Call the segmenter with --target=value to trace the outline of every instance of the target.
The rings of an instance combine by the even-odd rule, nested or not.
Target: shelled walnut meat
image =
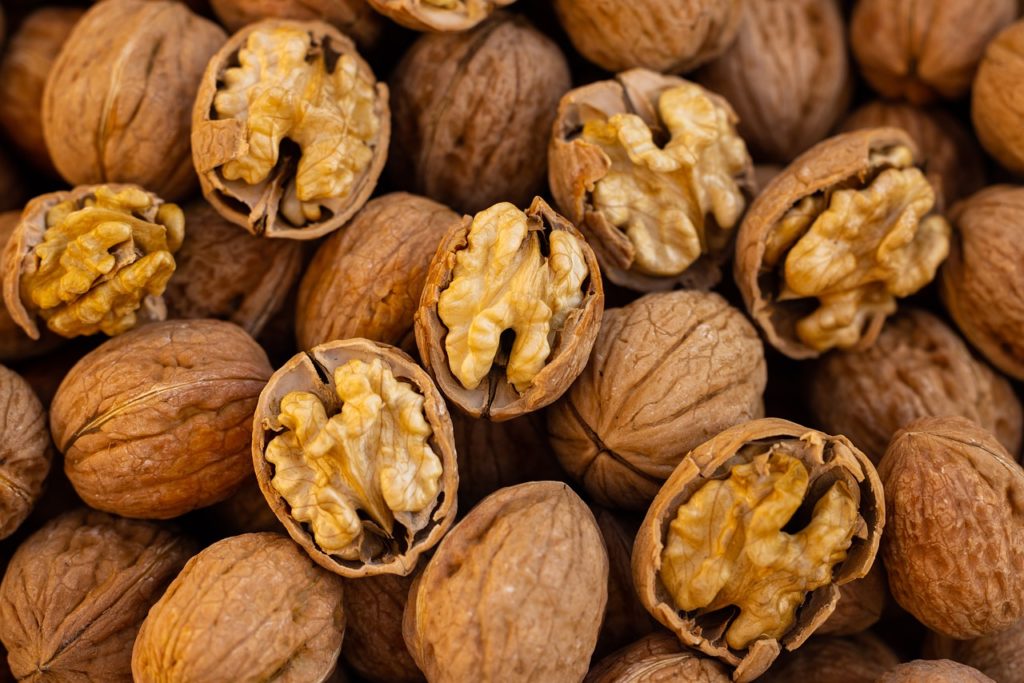
[[[272,18],[304,21],[320,20],[330,24],[352,39],[362,48],[371,48],[377,43],[384,27],[384,20],[370,6],[366,0],[210,0],[209,5],[222,24],[230,31],[237,31],[249,24]]]
[[[604,296],[600,272],[593,252],[575,227],[537,197],[525,212],[504,201],[452,226],[440,244],[432,261],[416,316],[415,333],[421,358],[448,399],[469,415],[503,421],[542,408],[558,398],[582,371],[601,324]]]
[[[516,0],[366,0],[374,9],[407,28],[422,31],[457,32],[471,29],[492,14],[495,10],[512,4]]]
[[[453,524],[457,508],[458,475],[451,424],[446,404],[426,373],[399,349],[362,339],[329,342],[294,357],[273,375],[260,396],[252,431],[252,457],[262,492],[291,537],[323,568],[353,579],[383,573],[410,574],[421,554],[430,550]]]
[[[50,469],[52,453],[45,410],[29,384],[16,373],[0,365],[0,539],[10,536],[26,518],[42,493],[44,481]]]
[[[621,73],[613,80],[596,82],[569,92],[560,102],[549,149],[549,183],[560,210],[582,230],[597,254],[605,275],[617,284],[644,291],[667,289],[679,284],[707,288],[719,282],[721,264],[729,257],[736,229],[754,189],[753,167],[744,142],[736,132],[737,117],[727,101],[697,85],[679,78],[639,69]]]
[[[390,131],[387,86],[377,82],[370,67],[358,54],[351,40],[330,24],[269,19],[248,26],[232,36],[210,60],[200,84],[193,111],[192,156],[206,199],[227,219],[257,235],[295,239],[315,239],[340,227],[362,206],[372,192],[385,162]]]
[[[823,141],[800,156],[762,191],[750,208],[740,229],[736,249],[735,277],[749,312],[774,347],[793,359],[813,358],[830,349],[864,349],[875,341],[887,317],[896,311],[897,299],[915,293],[930,282],[949,252],[950,226],[938,212],[939,199],[918,164],[917,148],[905,132],[891,128],[876,128],[839,135]]]
[[[639,597],[651,613],[683,642],[736,668],[732,680],[744,683],[762,674],[783,650],[795,650],[830,616],[839,596],[838,586],[866,575],[874,560],[885,518],[881,483],[869,460],[844,437],[827,435],[783,420],[765,418],[730,428],[688,453],[656,496],[640,529],[633,553],[633,573]]]
[[[972,86],[971,116],[975,132],[982,145],[1001,165],[1018,176],[1024,175],[1024,137],[1020,132],[1024,116],[1024,105],[1014,95],[1024,74],[1024,20],[1009,25],[987,45]]]
[[[347,665],[366,681],[384,683],[419,683],[425,680],[408,651],[403,639],[402,627],[403,614],[413,580],[412,576],[384,574],[346,581],[344,591],[344,608],[347,623],[342,656]]]

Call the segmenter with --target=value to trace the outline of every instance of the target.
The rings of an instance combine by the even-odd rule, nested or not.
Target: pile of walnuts
[[[0,20],[0,681],[108,683],[646,683],[651,682],[1022,683],[1024,676],[1024,407],[1024,17],[1014,0],[77,0],[9,0]]]

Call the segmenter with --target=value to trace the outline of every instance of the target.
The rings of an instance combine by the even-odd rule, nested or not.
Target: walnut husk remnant
[[[364,49],[373,47],[380,37],[385,23],[378,13],[373,10],[366,0],[210,0],[210,7],[224,26],[234,33],[247,25],[268,18],[304,21],[321,20],[334,26]]]
[[[351,669],[363,679],[372,683],[420,683],[425,680],[408,651],[403,639],[403,615],[414,576],[383,574],[345,582],[344,605],[347,624],[344,643],[341,656]]]
[[[0,365],[0,539],[10,536],[27,517],[42,493],[44,481],[50,470],[52,452],[45,410],[29,384],[17,374]]]
[[[1003,166],[1017,175],[1024,175],[1024,137],[1020,133],[1024,120],[1024,105],[1013,95],[1024,74],[1024,21],[1017,21],[1007,27],[987,45],[972,86],[971,115],[975,132],[983,147]]]
[[[973,639],[965,640],[956,640],[930,631],[925,641],[922,656],[928,659],[949,659],[974,668],[996,681],[1012,681],[1021,680],[1024,675],[1024,657],[1022,657],[1022,645],[1024,645],[1024,620],[1017,622],[1007,630]]]
[[[878,677],[899,664],[900,660],[896,653],[874,634],[869,632],[847,638],[814,636],[799,649],[791,653],[784,654],[759,681],[766,683],[789,683],[793,681],[804,683],[876,683]]]
[[[691,650],[683,648],[675,637],[665,632],[658,632],[644,637],[603,658],[593,666],[583,683],[651,683],[677,681],[704,683],[728,683],[731,679],[725,667],[718,661],[704,657]]]
[[[374,9],[405,27],[420,31],[449,32],[463,32],[473,28],[498,9],[512,4],[516,0],[366,0]]]
[[[897,666],[876,679],[877,683],[997,683],[992,679],[971,667],[948,660],[915,660]]]

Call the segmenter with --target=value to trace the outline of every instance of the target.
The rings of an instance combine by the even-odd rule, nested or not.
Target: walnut
[[[746,0],[745,12],[736,40],[724,53],[704,67],[697,78],[703,85],[726,98],[739,114],[738,130],[758,158],[786,162],[827,136],[848,106],[852,89],[852,78],[846,47],[845,26],[838,0]]]
[[[39,340],[32,340],[14,320],[4,305],[0,305],[0,361],[6,362],[17,361],[47,353],[61,343],[61,338],[47,331],[43,332]],[[0,212],[0,250],[5,246],[21,219],[21,211]]]
[[[219,533],[224,536],[260,532],[284,532],[284,528],[267,502],[253,473],[230,497],[203,510],[204,516],[212,522]]]
[[[734,681],[745,683],[763,673],[783,649],[798,648],[832,612],[839,596],[838,586],[866,575],[874,559],[884,519],[881,484],[869,460],[843,436],[833,437],[783,420],[763,419],[730,428],[688,453],[656,496],[640,529],[633,553],[633,576],[641,600],[656,619],[672,630],[684,643],[735,667]]]
[[[827,635],[844,636],[862,633],[879,621],[888,603],[888,591],[882,561],[877,559],[864,577],[839,586],[839,598],[835,610],[821,626],[815,631],[815,635]]]
[[[495,10],[511,4],[516,0],[367,0],[373,8],[405,27],[421,31],[462,32],[471,29],[492,14]]]
[[[16,373],[0,365],[0,475],[0,539],[10,536],[26,518],[41,495],[44,481],[50,469],[52,453],[45,411],[29,384]]]
[[[1007,96],[1015,92],[1016,85],[1024,75],[1024,21],[1017,21],[1006,28],[988,43],[973,83],[971,107],[971,114],[975,132],[985,150],[1007,169],[1018,175],[1024,174],[1024,142],[1019,131],[1024,122],[1024,107],[1016,97]]]
[[[762,678],[758,679],[759,683],[788,683],[792,681],[819,681],[823,683],[875,683],[879,676],[900,663],[900,659],[892,649],[876,636],[869,632],[851,637],[812,637],[797,651],[783,655]]]
[[[132,654],[131,669],[135,683],[169,683],[173,681],[276,681],[292,683],[324,680],[333,669],[341,647],[345,624],[340,579],[313,564],[298,547],[280,534],[257,533],[228,538],[211,545],[190,560],[150,611],[140,630]]]
[[[1017,11],[1016,0],[860,0],[854,8],[851,19],[851,45],[863,75],[874,88],[887,98],[901,98],[923,105],[939,98],[956,99],[967,93],[985,46],[1000,29],[1014,20]]]
[[[307,349],[332,340],[361,337],[410,349],[414,348],[413,324],[430,262],[438,245],[449,228],[461,219],[456,213],[429,199],[403,193],[392,193],[369,201],[347,225],[324,242],[303,276],[296,309],[296,330],[300,348]]]
[[[383,574],[345,582],[344,606],[347,623],[342,658],[363,680],[384,683],[420,683],[424,679],[403,642],[402,621],[413,577]]]
[[[189,157],[190,107],[206,63],[227,37],[217,25],[192,13],[183,3],[163,0],[111,0],[94,5],[73,28],[49,72],[42,103],[43,130],[48,150],[56,169],[71,185],[115,182],[136,183],[172,201],[190,195],[197,182]]]
[[[578,681],[583,678],[596,642],[606,601],[608,561],[598,528],[589,509],[567,485],[554,482],[533,482],[499,490],[470,511],[449,533],[413,584],[404,615],[404,638],[415,661],[431,683],[453,683],[470,680],[490,680],[511,683],[530,681]]]
[[[150,522],[123,519],[81,508],[58,517],[30,537],[17,550],[0,585],[0,637],[9,652],[8,659],[15,677],[23,681],[72,681],[104,683],[131,682],[131,647],[147,612],[195,549],[191,542]]]
[[[50,330],[64,337],[102,333],[113,336],[124,332],[147,320],[163,320],[166,314],[162,293],[175,268],[174,254],[183,242],[185,223],[181,209],[134,185],[98,185],[41,195],[27,204],[20,221],[3,252],[4,302],[14,321],[33,339],[41,338],[36,318],[42,318]]]
[[[386,573],[409,574],[415,567],[419,556],[432,548],[455,521],[458,478],[451,426],[445,403],[427,374],[398,349],[364,339],[329,342],[296,356],[275,373],[261,395],[253,426],[252,453],[259,484],[268,502],[293,539],[321,566],[349,578]]]
[[[547,138],[559,98],[571,87],[568,65],[559,47],[522,17],[501,13],[470,32],[421,36],[407,52],[391,78],[394,115],[394,149],[402,151],[391,156],[391,176],[397,184],[463,211],[474,213],[504,200],[521,206],[542,190],[545,175]]]
[[[633,70],[618,75],[615,80],[597,82],[569,92],[560,103],[550,143],[549,183],[561,211],[582,229],[594,247],[606,276],[617,284],[644,291],[671,288],[677,284],[707,288],[720,279],[719,265],[729,256],[735,231],[753,191],[753,170],[743,141],[735,131],[736,117],[727,101],[688,81],[643,70]]]
[[[728,683],[730,678],[725,669],[719,662],[701,656],[691,650],[684,650],[676,638],[664,632],[660,632],[645,637],[615,652],[598,662],[589,672],[583,683],[648,683],[678,681],[701,683]]]
[[[885,487],[888,524],[883,551],[891,591],[896,602],[929,628],[957,639],[976,638],[1005,629],[1024,616],[1024,499],[1024,471],[990,433],[962,417],[930,417],[916,420],[896,433],[878,469]]]
[[[231,37],[209,62],[194,104],[192,136],[193,159],[206,198],[224,217],[258,235],[296,239],[315,239],[340,227],[363,205],[373,190],[385,160],[391,127],[386,86],[378,82],[350,39],[331,25],[318,21],[301,22],[271,19],[247,26]]]
[[[917,418],[929,416],[959,415],[971,419],[994,433],[1006,449],[1013,453],[1020,451],[1022,432],[1022,409],[1010,383],[973,357],[964,342],[939,319],[923,311],[911,310],[897,316],[886,325],[871,348],[865,350],[833,353],[818,361],[811,375],[809,404],[817,420],[827,431],[845,434],[877,464],[895,432]]]
[[[382,32],[384,22],[365,0],[210,0],[210,6],[223,25],[233,32],[241,30],[247,25],[268,18],[297,20],[301,21],[320,20],[332,25],[355,41],[363,49],[372,48],[378,41]]]
[[[245,332],[233,324],[212,320],[156,322],[105,342],[78,362],[64,378],[51,407],[51,431],[58,449],[65,455],[65,472],[84,501],[93,507],[125,516],[148,518],[169,518],[218,502],[233,493],[251,473],[249,458],[251,422],[257,398],[271,372],[265,353]]]
[[[1024,677],[1024,658],[1021,654],[1024,641],[1024,620],[1017,622],[1008,629],[991,635],[969,640],[957,640],[932,632],[926,638],[923,655],[926,659],[949,659],[973,667],[996,681],[1018,681]]]
[[[794,359],[812,358],[832,348],[863,349],[874,343],[887,316],[896,311],[897,299],[914,293],[930,282],[948,253],[950,227],[937,212],[936,196],[926,176],[916,165],[917,149],[905,132],[893,128],[878,128],[839,135],[822,142],[804,153],[766,187],[753,203],[741,227],[737,243],[735,276],[748,310],[774,348]]]
[[[557,399],[582,371],[600,325],[604,295],[599,268],[594,254],[575,227],[537,197],[524,213],[508,202],[499,203],[451,227],[438,248],[429,270],[416,318],[415,333],[421,357],[450,401],[472,416],[502,421],[542,408]]]
[[[970,667],[947,660],[915,660],[910,662],[898,665],[877,679],[877,683],[997,683],[980,672]]]
[[[645,510],[686,452],[728,427],[762,416],[766,371],[762,345],[751,323],[717,294],[692,290],[647,295],[623,308],[608,310],[586,369],[565,396],[548,411],[548,426],[553,446],[563,467],[581,482],[596,502],[620,508]]]

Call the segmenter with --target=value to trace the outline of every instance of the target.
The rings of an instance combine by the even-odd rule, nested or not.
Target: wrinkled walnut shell
[[[647,636],[601,659],[589,672],[583,683],[651,683],[677,681],[708,683],[727,683],[731,680],[724,666],[715,660],[705,658],[690,650],[684,649],[676,638],[666,632],[659,632]]]
[[[901,660],[894,651],[879,638],[870,632],[850,637],[812,637],[797,651],[783,655],[759,681],[766,683],[789,683],[793,681],[818,681],[830,683],[875,683],[879,676],[899,664]]]
[[[878,678],[876,683],[997,683],[974,668],[948,660],[915,660],[897,666]]]
[[[926,638],[922,654],[926,659],[948,659],[973,667],[996,681],[1016,681],[1024,678],[1024,659],[1022,655],[1024,643],[1024,621],[1019,621],[1008,629],[991,635],[969,640],[958,640],[930,632]]]
[[[383,574],[345,582],[344,605],[347,623],[345,637],[341,655],[350,668],[366,681],[384,683],[419,683],[425,680],[408,651],[403,639],[402,628],[403,614],[414,577]]]
[[[210,7],[224,26],[231,32],[239,31],[247,25],[268,18],[300,20],[298,21],[320,20],[333,25],[357,42],[364,49],[375,45],[384,27],[384,22],[365,0],[210,0]]]
[[[405,27],[419,31],[460,32],[473,28],[499,8],[512,4],[516,0],[458,0],[452,3],[453,7],[445,7],[446,2],[435,0],[367,0],[374,9]]]
[[[1021,134],[1021,128],[1024,121],[1024,107],[1013,94],[1024,73],[1024,21],[1017,21],[1006,28],[988,44],[974,80],[972,91],[971,114],[975,132],[983,147],[1003,166],[1017,175],[1024,175],[1024,138]]]
[[[52,450],[45,410],[29,384],[16,373],[0,365],[0,457],[0,539],[10,536],[26,518],[41,495],[44,482],[50,470]]]

